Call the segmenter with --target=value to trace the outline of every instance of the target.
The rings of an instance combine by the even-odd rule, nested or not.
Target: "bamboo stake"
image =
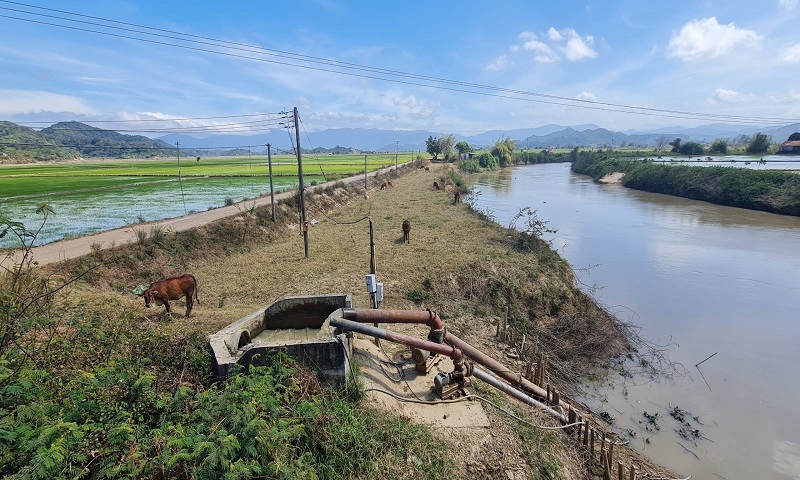
[[[613,457],[614,443],[613,438],[611,438],[609,443],[608,452],[607,450],[609,468],[612,468],[609,466],[613,465]]]
[[[584,448],[587,448],[588,446],[590,426],[590,422],[587,420],[584,425],[584,431],[583,444]]]
[[[622,461],[618,461],[617,465],[618,467],[618,480],[624,480],[624,466]]]
[[[636,467],[632,464],[630,467],[629,476],[629,480],[636,480],[636,477],[637,471]]]

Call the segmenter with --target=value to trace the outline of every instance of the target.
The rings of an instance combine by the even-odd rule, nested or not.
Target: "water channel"
[[[800,219],[633,190],[617,184],[596,184],[588,177],[571,173],[569,163],[518,167],[471,177],[475,207],[490,213],[505,226],[521,208],[529,206],[558,233],[547,238],[577,272],[583,284],[598,286],[592,295],[617,316],[641,326],[640,335],[653,345],[667,345],[669,358],[678,370],[672,377],[653,380],[613,375],[582,399],[597,412],[608,411],[620,436],[654,460],[692,479],[800,479],[800,386],[796,369],[800,356]]]

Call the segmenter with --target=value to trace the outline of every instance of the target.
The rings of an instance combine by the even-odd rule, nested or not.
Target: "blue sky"
[[[281,111],[297,106],[307,131],[340,128],[419,129],[468,135],[490,130],[593,123],[612,130],[645,129],[738,121],[762,126],[800,122],[800,0],[621,1],[375,2],[325,0],[284,2],[268,1],[49,1],[11,2],[0,0],[0,119],[16,122],[95,121],[157,119],[159,123],[93,123],[104,128],[208,128],[202,136],[236,123],[236,130],[258,133],[269,127],[266,117],[236,117]],[[285,53],[280,57],[253,50],[254,46]],[[161,36],[143,36],[142,26]]]

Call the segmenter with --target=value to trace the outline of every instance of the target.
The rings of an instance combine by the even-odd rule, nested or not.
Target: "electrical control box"
[[[383,283],[377,283],[376,297],[376,301],[379,303],[383,301],[384,287]]]
[[[366,286],[367,292],[371,294],[376,293],[377,289],[376,275],[374,274],[369,274],[367,275],[366,276]]]

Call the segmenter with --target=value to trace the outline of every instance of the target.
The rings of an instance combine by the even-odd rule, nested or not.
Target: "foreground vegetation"
[[[493,349],[490,339],[500,318],[507,318],[513,338],[535,338],[551,358],[551,382],[564,392],[577,376],[629,349],[625,328],[576,287],[570,267],[539,236],[547,227],[529,211],[519,212],[517,230],[508,230],[452,201],[452,192],[461,185],[460,175],[446,167],[433,166],[430,172],[415,168],[392,178],[393,188],[378,190],[387,177],[375,178],[366,193],[361,185],[334,184],[308,194],[308,217],[320,220],[310,231],[310,258],[304,258],[295,198],[278,206],[278,221],[273,225],[268,207],[243,211],[235,217],[185,232],[142,231],[136,245],[96,251],[93,255],[51,267],[36,266],[31,257],[0,275],[0,475],[16,478],[395,478],[506,477],[503,465],[516,462],[540,478],[585,478],[589,462],[558,434],[515,424],[493,412],[493,434],[467,449],[454,431],[435,438],[431,430],[375,409],[355,388],[336,392],[320,386],[314,377],[283,357],[274,357],[268,367],[218,383],[209,378],[210,361],[205,336],[283,295],[352,291],[355,307],[370,305],[361,283],[369,265],[369,237],[366,223],[351,223],[369,216],[374,222],[379,279],[388,287],[382,308],[431,308],[438,311],[450,329],[468,340]],[[144,310],[141,300],[130,293],[134,286],[188,270],[198,277],[200,301],[190,319]],[[37,230],[3,219],[0,230],[30,243]],[[411,244],[402,244],[400,222],[411,219]],[[497,438],[513,438],[514,445],[496,445]],[[446,187],[444,191],[431,188],[433,180]]]
[[[578,161],[573,163],[572,170],[578,173],[586,174],[598,179],[610,173],[621,172],[625,174],[622,180],[623,185],[630,188],[682,197],[724,205],[788,215],[800,216],[800,176],[796,172],[773,170],[756,170],[716,166],[705,167],[682,165],[658,164],[648,160],[635,160],[621,159],[604,152],[581,152]]]

